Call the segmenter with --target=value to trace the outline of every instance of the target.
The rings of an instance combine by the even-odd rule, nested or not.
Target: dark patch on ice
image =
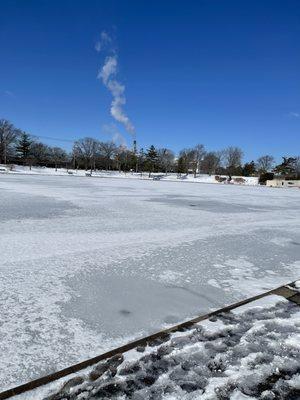
[[[46,219],[54,217],[62,216],[66,211],[79,208],[69,201],[57,200],[53,198],[45,196],[30,195],[22,193],[15,193],[8,190],[6,191],[1,191],[1,196],[0,219],[1,222],[5,221],[18,220],[22,221],[28,219]]]
[[[174,286],[167,286],[163,283],[137,276],[124,276],[113,273],[105,275],[97,270],[90,275],[81,275],[66,281],[77,295],[67,303],[62,305],[63,314],[68,317],[79,318],[94,329],[112,338],[119,337],[121,332],[125,335],[135,335],[141,331],[149,333],[155,331],[163,326],[167,317],[176,315],[176,321],[185,319],[189,316],[193,317],[208,310],[216,305],[215,298],[223,298],[224,292],[218,288],[205,287],[195,282],[192,287]],[[120,314],[125,317],[120,319]],[[129,317],[134,314],[134,318]]]
[[[131,311],[124,309],[123,309],[119,311],[120,314],[125,316],[129,316],[131,313],[132,315]]]
[[[159,197],[144,200],[148,202],[153,202],[165,204],[169,206],[180,207],[191,207],[196,210],[217,213],[243,213],[248,212],[253,213],[270,211],[264,206],[255,205],[255,207],[251,204],[238,204],[209,199],[201,199],[198,195],[197,200],[193,196],[193,203],[190,203],[191,199],[191,196],[183,198],[184,197],[170,197],[165,196]],[[273,205],[269,207],[273,209],[280,209],[282,208]]]

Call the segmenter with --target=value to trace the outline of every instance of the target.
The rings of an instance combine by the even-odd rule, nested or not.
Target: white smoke
[[[101,52],[103,50],[112,43],[112,40],[110,36],[104,31],[103,31],[100,36],[100,40],[95,44],[95,49],[97,52]]]
[[[105,86],[108,86],[112,77],[116,74],[117,68],[117,57],[115,56],[110,56],[105,59],[105,62],[103,66],[98,75],[98,78],[102,80]]]
[[[97,78],[100,79],[112,95],[113,99],[111,105],[110,111],[113,118],[117,121],[123,124],[128,133],[133,135],[135,130],[133,125],[123,109],[123,107],[126,103],[125,90],[125,86],[123,85],[116,79],[118,66],[118,58],[115,50],[112,50],[114,54],[106,57],[104,63],[104,64],[98,74]],[[112,41],[110,37],[103,31],[101,35],[101,40],[96,45],[96,50],[101,52],[102,48]]]
[[[117,126],[116,125],[112,123],[112,124],[103,125],[102,129],[104,132],[105,133],[111,136],[113,142],[118,145],[123,147],[127,147],[126,139],[123,136],[118,130]]]

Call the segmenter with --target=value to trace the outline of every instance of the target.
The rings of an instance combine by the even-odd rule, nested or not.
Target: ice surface
[[[146,181],[130,179],[106,179],[66,176],[49,176],[0,174],[0,253],[1,283],[0,299],[1,307],[0,345],[1,353],[0,386],[2,390],[98,354],[125,342],[163,327],[299,278],[300,274],[300,190],[278,190],[262,187],[192,184],[180,182]]]

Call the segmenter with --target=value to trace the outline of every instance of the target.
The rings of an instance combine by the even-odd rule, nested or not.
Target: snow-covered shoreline
[[[27,166],[13,165],[12,169],[3,165],[1,173],[32,175],[70,176],[76,177],[77,176],[83,177],[83,176],[103,178],[130,179],[152,180],[157,179],[164,181],[197,183],[226,184],[226,181],[220,182],[215,178],[216,175],[198,174],[195,178],[192,173],[188,175],[182,174],[180,176],[176,173],[170,173],[166,174],[162,173],[152,173],[149,178],[149,173],[145,172],[141,173],[129,172],[107,171],[93,171],[90,175],[90,171],[62,168],[55,170],[55,168],[41,167],[32,167],[31,169]],[[251,177],[233,176],[230,184],[241,185],[258,185],[258,177]],[[220,175],[221,178],[227,179],[228,177],[224,175]]]

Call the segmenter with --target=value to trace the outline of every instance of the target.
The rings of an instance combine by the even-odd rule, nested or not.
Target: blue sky
[[[35,135],[58,138],[56,142],[45,139],[46,143],[59,145],[69,149],[72,144],[66,141],[90,135],[104,141],[112,138],[106,127],[115,121],[110,114],[111,94],[97,77],[105,59],[105,53],[95,51],[95,46],[103,30],[113,37],[118,56],[118,81],[125,85],[126,104],[124,109],[135,127],[138,144],[146,148],[151,144],[160,147],[169,147],[176,151],[200,143],[213,150],[236,144],[244,149],[245,160],[255,159],[262,154],[272,154],[279,159],[281,155],[295,155],[300,153],[300,2],[296,0],[269,0],[235,1],[227,0],[169,1],[117,0],[85,1],[2,0],[0,4],[0,118],[7,118],[17,126]],[[122,125],[116,122],[115,125],[130,145],[131,138]]]

